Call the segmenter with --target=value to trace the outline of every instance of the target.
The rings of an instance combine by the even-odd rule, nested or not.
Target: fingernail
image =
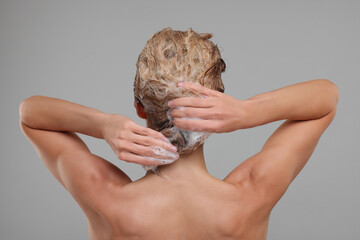
[[[182,82],[178,82],[178,86],[180,87],[184,86],[184,83]]]
[[[168,102],[168,105],[169,107],[173,107],[173,101],[172,100]]]
[[[177,152],[177,148],[175,146],[171,145],[170,147],[171,151],[176,152]]]
[[[151,160],[153,160],[155,164],[160,164],[158,163],[163,164],[169,164],[174,162],[175,161],[177,160],[175,159],[158,159],[154,158]]]
[[[169,151],[164,155],[162,156],[166,156],[176,160],[177,159],[179,158],[179,154],[176,152],[177,153],[169,152]]]
[[[173,161],[175,160],[171,160],[165,159],[166,160],[163,159],[158,161],[161,163],[168,164],[175,162]]]

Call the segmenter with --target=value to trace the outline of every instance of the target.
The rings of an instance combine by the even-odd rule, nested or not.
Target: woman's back
[[[134,134],[142,129],[122,116],[112,114],[103,115],[91,109],[61,100],[39,96],[35,96],[23,101],[20,107],[22,130],[34,145],[44,163],[55,177],[71,194],[86,214],[88,221],[90,239],[227,239],[265,239],[270,212],[308,161],[322,135],[334,118],[338,99],[338,88],[329,81],[320,79],[292,85],[253,97],[245,101],[235,100],[224,94],[209,98],[209,102],[217,105],[206,112],[215,112],[219,122],[215,127],[228,126],[227,118],[220,117],[233,115],[239,118],[234,128],[239,129],[249,128],[282,119],[286,119],[269,138],[259,152],[242,162],[222,181],[210,176],[206,169],[202,145],[188,154],[183,154],[173,163],[160,166],[158,176],[149,171],[144,178],[133,182],[121,169],[89,151],[85,144],[74,132],[84,132],[88,135],[114,140],[109,142],[119,157],[131,161],[124,149],[136,152],[137,148],[125,147],[136,145],[131,142],[135,138],[150,140],[146,136]],[[206,123],[206,120],[183,120],[193,122],[192,129],[196,121]],[[213,93],[201,86],[202,93]],[[61,115],[57,109],[64,109],[65,116]],[[233,111],[226,106],[236,106]],[[226,159],[218,159],[220,164]]]
[[[169,179],[148,173],[145,177],[121,187],[113,187],[113,198],[103,202],[100,212],[102,224],[94,223],[97,227],[94,239],[184,239],[266,239],[267,228],[270,210],[264,210],[252,186],[246,181],[236,186],[230,183],[215,178],[207,174],[198,175],[187,179]],[[102,230],[98,228],[104,226]]]

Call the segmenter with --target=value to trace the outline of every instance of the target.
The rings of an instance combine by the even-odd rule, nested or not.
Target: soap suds
[[[166,157],[165,159],[158,158],[146,156],[142,156],[145,158],[159,164],[169,164],[175,161],[179,158],[179,154],[174,152],[168,151],[160,147],[150,146],[150,147],[154,153],[155,154],[159,156]],[[143,167],[146,171],[151,170],[153,170],[157,175],[157,165],[143,165]]]
[[[186,145],[181,149],[186,150],[197,150],[193,148],[196,143],[201,143],[197,145],[199,146],[204,143],[207,138],[212,134],[208,132],[197,132],[181,129],[175,126],[169,128],[171,132],[175,133],[180,132],[184,138]],[[164,164],[169,164],[175,161],[179,156],[179,155],[175,158],[176,154],[170,152],[165,150],[158,147],[152,147],[154,152],[159,155],[166,157],[169,157],[169,159],[159,159],[151,157],[143,156],[152,161]],[[174,91],[182,91],[182,87],[178,87],[177,84],[179,82],[184,82],[184,79],[181,77],[175,81],[171,82],[167,82],[168,89],[172,89]],[[143,167],[146,171],[151,170],[155,172],[158,176],[157,165],[145,166],[143,164]],[[171,108],[166,113],[167,118],[172,124],[174,119],[170,116]],[[175,139],[175,134],[169,138],[167,138],[167,142],[171,143]],[[201,118],[196,118],[183,117],[180,119],[204,120]],[[206,98],[206,96],[198,92],[199,96],[202,98]],[[177,109],[182,110],[186,108],[180,105]],[[143,102],[147,109],[151,109],[147,105]],[[199,83],[194,83],[199,85]]]
[[[193,148],[195,144],[200,142],[199,146],[212,134],[208,132],[197,132],[181,129],[175,126],[174,126],[170,128],[170,130],[176,132],[180,132],[183,136],[185,140],[186,144],[183,148],[185,150]],[[169,164],[173,162],[178,158],[174,159],[173,158],[175,154],[165,150],[158,147],[152,147],[155,153],[159,155],[167,157],[167,156],[171,156],[171,159],[158,159],[150,157],[144,157],[150,160],[153,160],[162,163]],[[156,174],[158,175],[157,167],[156,165],[152,165],[150,166],[143,166],[143,167],[146,171],[151,170]],[[166,114],[168,119],[172,123],[174,119],[171,117],[170,113],[171,109],[169,109]],[[202,118],[192,118],[184,117],[180,119],[184,119],[203,120]],[[176,108],[180,109],[178,110],[183,110],[184,108],[185,107],[181,106]],[[169,142],[173,141],[172,137],[171,137],[166,140]],[[195,150],[197,149],[192,149]]]

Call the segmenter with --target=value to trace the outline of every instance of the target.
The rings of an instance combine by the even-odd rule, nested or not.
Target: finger
[[[134,129],[132,129],[134,133],[144,136],[148,136],[157,139],[162,139],[166,141],[166,137],[164,135],[157,131],[146,127],[140,126],[142,125],[136,125]]]
[[[178,85],[179,87],[183,87],[187,88],[192,89],[206,96],[221,96],[221,93],[218,91],[202,86],[202,85],[191,82],[179,82]]]
[[[171,163],[177,160],[175,159],[162,159],[150,157],[141,156],[130,152],[123,152],[121,153],[121,157],[120,159],[125,161],[128,162],[149,166],[150,165],[163,165]]]
[[[175,118],[174,122],[173,120],[174,125],[178,127],[179,128],[184,129],[189,131],[200,132],[217,132],[216,126],[216,121],[212,120],[199,120],[189,119]]]
[[[172,100],[168,102],[168,106],[172,108],[178,107],[181,106],[191,107],[204,108],[208,108],[213,106],[212,101],[212,99],[203,98],[191,97],[184,97],[180,98],[177,98]]]
[[[134,133],[131,133],[130,138],[130,140],[134,143],[141,145],[148,146],[157,146],[167,150],[170,151],[176,152],[177,150],[177,148],[173,145],[168,142],[166,142],[163,140],[154,139],[154,138],[146,136],[138,135]]]
[[[143,156],[158,158],[163,159],[177,159],[180,155],[176,152],[168,151],[162,148],[154,146],[144,146],[129,142],[127,142],[129,143],[124,145],[123,144],[122,149],[135,154]]]
[[[178,159],[161,159],[150,157],[148,157],[144,156],[144,158],[151,161],[151,164],[149,162],[149,165],[162,165],[169,164],[174,162]],[[142,165],[146,165],[148,164],[144,164]]]
[[[174,118],[178,118],[189,117],[193,118],[210,119],[211,117],[211,110],[207,109],[200,108],[185,107],[181,108],[171,109],[170,116]]]

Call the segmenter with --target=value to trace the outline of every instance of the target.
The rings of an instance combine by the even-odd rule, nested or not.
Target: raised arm
[[[175,120],[174,124],[181,128],[193,131],[218,132],[216,133],[230,132],[242,129],[250,128],[269,123],[274,121],[287,119],[294,120],[306,120],[319,118],[326,115],[337,104],[338,92],[337,88],[331,81],[324,79],[316,79],[295,84],[278,89],[253,96],[246,100],[239,100],[220,92],[206,88],[200,85],[189,82],[183,82],[180,86],[196,90],[205,96],[205,98],[197,98],[189,97],[179,98],[169,102],[169,106],[172,108],[171,115]],[[194,120],[190,118],[199,118],[203,120]],[[178,107],[184,107],[179,110]]]
[[[287,119],[290,120],[309,120],[322,118],[336,108],[338,97],[338,88],[331,81],[324,79],[316,79],[291,85],[278,89],[253,96],[246,100],[250,117],[246,119],[247,125],[246,127],[253,127],[269,123],[274,121]],[[240,128],[244,128],[244,126],[240,124]]]
[[[95,109],[72,102],[61,99],[50,97],[35,95],[24,100],[19,107],[20,119],[24,127],[40,130],[45,130],[56,131],[66,133],[79,133],[106,140],[120,159],[128,162],[132,162],[145,165],[154,164],[154,162],[144,158],[143,156],[152,157],[162,157],[156,155],[152,149],[146,146],[156,146],[171,151],[176,151],[171,149],[172,145],[166,142],[166,138],[160,133],[154,130],[138,125],[130,119],[125,116],[118,114],[108,114]],[[58,145],[54,151],[59,153],[63,150],[66,151],[68,147],[61,149]]]
[[[186,82],[186,87],[199,91],[207,97],[202,99],[187,98],[177,99],[168,104],[174,108],[171,114],[175,119],[174,124],[182,128],[197,131],[205,130],[211,132],[228,132],[257,126],[279,120],[286,120],[270,137],[264,145],[260,152],[243,162],[228,175],[224,180],[239,185],[244,182],[250,182],[253,187],[257,189],[258,194],[262,195],[269,207],[274,206],[284,193],[290,184],[307,162],[314,150],[321,136],[334,118],[339,94],[338,89],[331,81],[324,79],[316,79],[295,84],[268,92],[256,95],[246,100],[238,100],[225,94]],[[183,117],[196,117],[204,120],[198,120],[184,119]],[[184,106],[181,110],[175,107]]]
[[[110,194],[109,187],[122,185],[132,182],[130,178],[122,171],[113,164],[98,156],[91,153],[81,138],[77,136],[76,132],[99,138],[104,138],[111,146],[119,158],[126,161],[150,165],[158,165],[153,161],[147,160],[144,156],[160,158],[147,145],[161,147],[168,150],[171,146],[164,141],[160,141],[161,133],[138,125],[126,117],[119,114],[106,114],[95,109],[64,100],[45,96],[33,96],[22,101],[19,109],[20,117],[20,126],[24,134],[34,146],[41,159],[49,170],[60,183],[68,190],[83,209],[96,208],[94,204],[98,203],[99,198],[106,198],[106,192]]]
[[[265,93],[257,95],[248,99],[250,120],[249,121],[252,126],[256,126],[279,120],[286,119],[265,143],[260,152],[245,161],[236,169],[228,175],[227,179],[237,182],[237,178],[241,178],[241,173],[243,169],[247,169],[253,184],[263,197],[265,204],[272,208],[283,195],[291,183],[303,168],[312,154],[321,136],[330,124],[335,116],[339,94],[337,86],[328,80],[322,79],[318,79],[295,84]]]

